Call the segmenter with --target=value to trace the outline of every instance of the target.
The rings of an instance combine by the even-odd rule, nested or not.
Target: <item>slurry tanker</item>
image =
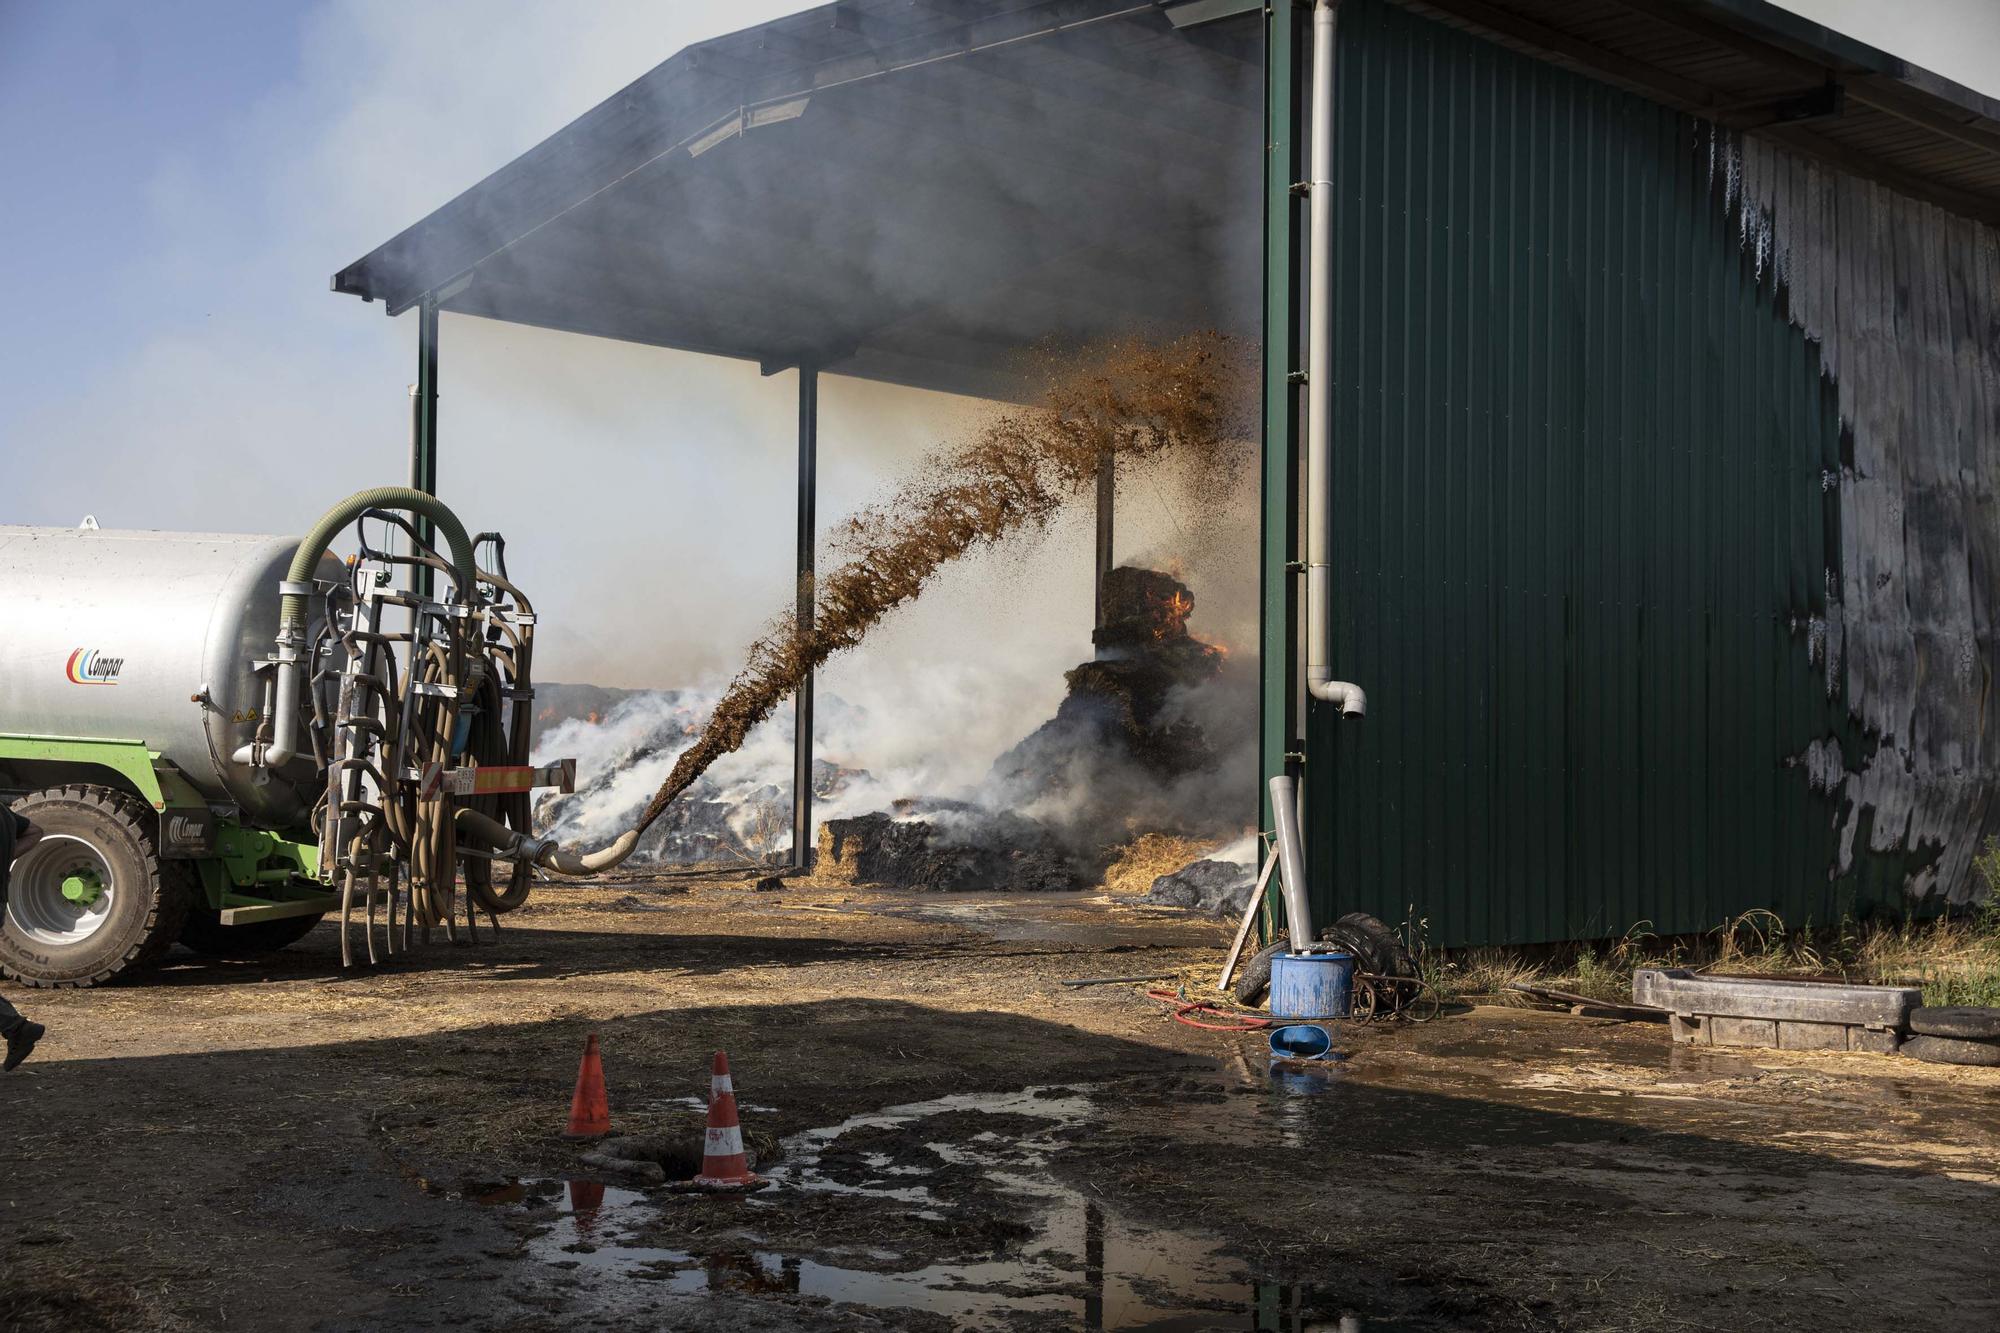
[[[88,986],[158,959],[176,940],[210,956],[249,956],[294,942],[329,913],[340,913],[343,963],[353,962],[355,925],[370,959],[404,950],[440,929],[454,938],[522,904],[536,869],[585,875],[619,861],[636,838],[582,857],[531,833],[530,798],[538,787],[572,788],[574,763],[530,764],[534,609],[508,576],[499,534],[470,537],[450,510],[419,490],[383,487],[336,504],[303,538],[110,530],[0,526],[0,793],[41,832],[17,855],[0,947],[0,971],[35,986]],[[351,523],[354,551],[342,560],[330,548]]]

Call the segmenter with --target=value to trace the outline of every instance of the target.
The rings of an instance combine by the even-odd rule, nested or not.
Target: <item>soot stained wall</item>
[[[1369,689],[1371,717],[1356,727],[1308,710],[1308,826],[1320,908],[1423,918],[1434,943],[1518,942],[1705,929],[1752,907],[1801,923],[1967,895],[1997,757],[1985,727],[1992,657],[1994,252],[1992,232],[1756,144],[1745,147],[1701,122],[1372,0],[1342,6],[1338,83],[1334,564],[1337,671]]]

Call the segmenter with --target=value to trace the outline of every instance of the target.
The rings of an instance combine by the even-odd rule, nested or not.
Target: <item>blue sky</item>
[[[88,511],[110,526],[295,532],[340,493],[405,475],[413,323],[327,291],[329,275],[688,43],[805,7],[790,0],[422,0],[174,0],[0,0],[0,521],[71,524]],[[549,606],[551,672],[631,684],[671,684],[724,669],[789,587],[790,388],[741,365],[447,317],[443,338],[444,489],[474,528],[504,527]],[[955,402],[831,381],[825,392],[822,515],[830,519],[870,494],[966,410]],[[1785,0],[1788,4],[1969,82],[2000,80],[2000,5],[1987,0]],[[991,636],[989,600],[935,598],[883,641],[908,670],[874,673],[884,691],[917,688],[929,642]],[[1017,681],[1055,681],[1086,645],[1041,629],[1033,608],[1018,611],[985,670]],[[953,576],[1032,586],[1082,606],[1088,595],[1083,533],[1061,533],[1021,566]],[[603,629],[631,598],[640,561],[666,573],[639,585],[656,613],[634,632]]]
[[[0,1],[0,178],[15,183],[0,204],[0,285],[10,308],[0,322],[0,439],[26,408],[67,383],[76,366],[109,356],[127,355],[161,323],[175,319],[203,295],[187,283],[164,284],[152,262],[158,251],[156,181],[200,169],[203,145],[227,136],[231,120],[297,75],[298,16],[286,6],[197,1],[169,6],[82,0],[64,4]],[[213,188],[240,196],[256,193],[256,182],[239,177],[214,179]]]

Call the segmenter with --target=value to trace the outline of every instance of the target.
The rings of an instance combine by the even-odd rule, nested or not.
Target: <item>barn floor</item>
[[[6,1185],[0,1207],[0,1325],[12,1329],[791,1329],[950,1328],[1991,1329],[2000,1323],[2000,1071],[1955,1071],[1884,1057],[1677,1052],[1659,1028],[1493,1008],[1340,1034],[1348,1060],[1312,1075],[1271,1074],[1259,1040],[1180,1027],[1130,985],[1067,991],[1060,978],[1217,966],[1223,929],[1098,898],[908,898],[821,887],[754,894],[745,880],[660,877],[541,892],[493,945],[432,948],[419,962],[340,978],[331,928],[260,964],[207,963],[185,954],[143,981],[88,992],[12,994],[52,1032],[33,1062],[0,1080]],[[678,1140],[697,1132],[711,1050],[729,1050],[750,1137],[778,1184],[748,1201],[591,1185],[560,1130],[585,1033],[599,1032],[617,1127]]]

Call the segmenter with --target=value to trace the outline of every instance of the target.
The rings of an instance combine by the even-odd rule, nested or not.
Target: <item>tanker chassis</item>
[[[247,956],[289,945],[331,912],[341,913],[343,964],[354,960],[350,924],[363,926],[367,959],[400,951],[440,927],[455,939],[525,901],[534,865],[574,875],[602,868],[530,833],[530,792],[573,785],[573,763],[531,766],[533,607],[505,575],[504,544],[495,533],[472,540],[447,508],[419,491],[384,487],[342,501],[303,539],[251,536],[0,526],[0,795],[44,834],[16,858],[0,948],[0,972],[34,986],[89,986],[158,959],[177,941],[210,956]],[[351,522],[358,549],[344,562],[328,548]]]

